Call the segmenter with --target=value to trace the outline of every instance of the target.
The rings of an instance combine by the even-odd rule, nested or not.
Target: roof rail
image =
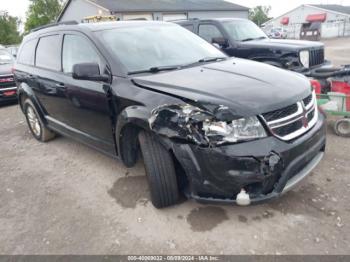
[[[78,23],[79,22],[73,20],[71,21],[67,21],[55,23],[53,23],[42,26],[32,29],[31,32],[34,32],[44,29],[56,26],[65,25],[77,25]]]

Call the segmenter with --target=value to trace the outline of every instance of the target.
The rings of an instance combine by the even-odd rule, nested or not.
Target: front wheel
[[[139,141],[144,161],[145,169],[148,180],[151,195],[151,199],[153,204],[156,208],[162,208],[173,205],[177,203],[179,198],[179,193],[175,169],[174,162],[170,153],[149,133],[143,131],[139,133]]]
[[[28,126],[33,136],[38,140],[42,142],[46,142],[54,138],[56,136],[55,135],[51,130],[47,129],[40,117],[32,102],[28,99],[27,98],[24,102],[23,106]]]

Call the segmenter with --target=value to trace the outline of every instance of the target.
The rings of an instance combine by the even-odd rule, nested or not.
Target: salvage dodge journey
[[[82,24],[71,22],[51,25],[38,29],[26,36],[20,49],[14,73],[18,89],[19,102],[33,136],[40,141],[46,142],[58,134],[75,139],[120,160],[128,167],[134,166],[139,157],[143,159],[153,205],[160,208],[176,204],[181,193],[188,197],[204,203],[220,203],[244,205],[259,203],[279,197],[299,183],[322,159],[325,149],[325,117],[317,107],[315,95],[308,80],[304,76],[268,65],[243,59],[229,58],[209,43],[178,25],[163,22],[130,21]]]

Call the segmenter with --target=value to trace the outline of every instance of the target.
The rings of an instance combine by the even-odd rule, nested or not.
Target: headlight
[[[203,123],[203,130],[208,138],[212,138],[215,140],[220,140],[224,143],[225,142],[234,142],[250,140],[260,138],[266,137],[267,135],[263,127],[257,117],[250,117],[238,119],[228,123],[220,121],[221,122],[213,122],[207,121]]]
[[[309,68],[309,51],[308,51],[304,50],[306,51],[301,51],[299,55],[300,57],[300,61],[302,65],[306,68]]]

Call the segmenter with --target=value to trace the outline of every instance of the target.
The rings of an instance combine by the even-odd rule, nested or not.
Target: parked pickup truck
[[[269,39],[267,35],[257,26],[252,22],[246,19],[226,18],[220,19],[209,19],[203,20],[195,19],[191,20],[175,21],[178,24],[198,35],[207,41],[213,44],[219,48],[225,53],[230,56],[244,58],[266,63],[282,68],[302,73],[306,75],[316,69],[323,67],[330,66],[330,62],[325,60],[324,51],[324,44],[317,42],[295,40],[273,39]]]
[[[17,90],[16,83],[15,83],[12,71],[14,60],[11,54],[4,48],[3,49],[0,45],[0,104],[7,102],[14,101],[18,100],[17,99]]]

